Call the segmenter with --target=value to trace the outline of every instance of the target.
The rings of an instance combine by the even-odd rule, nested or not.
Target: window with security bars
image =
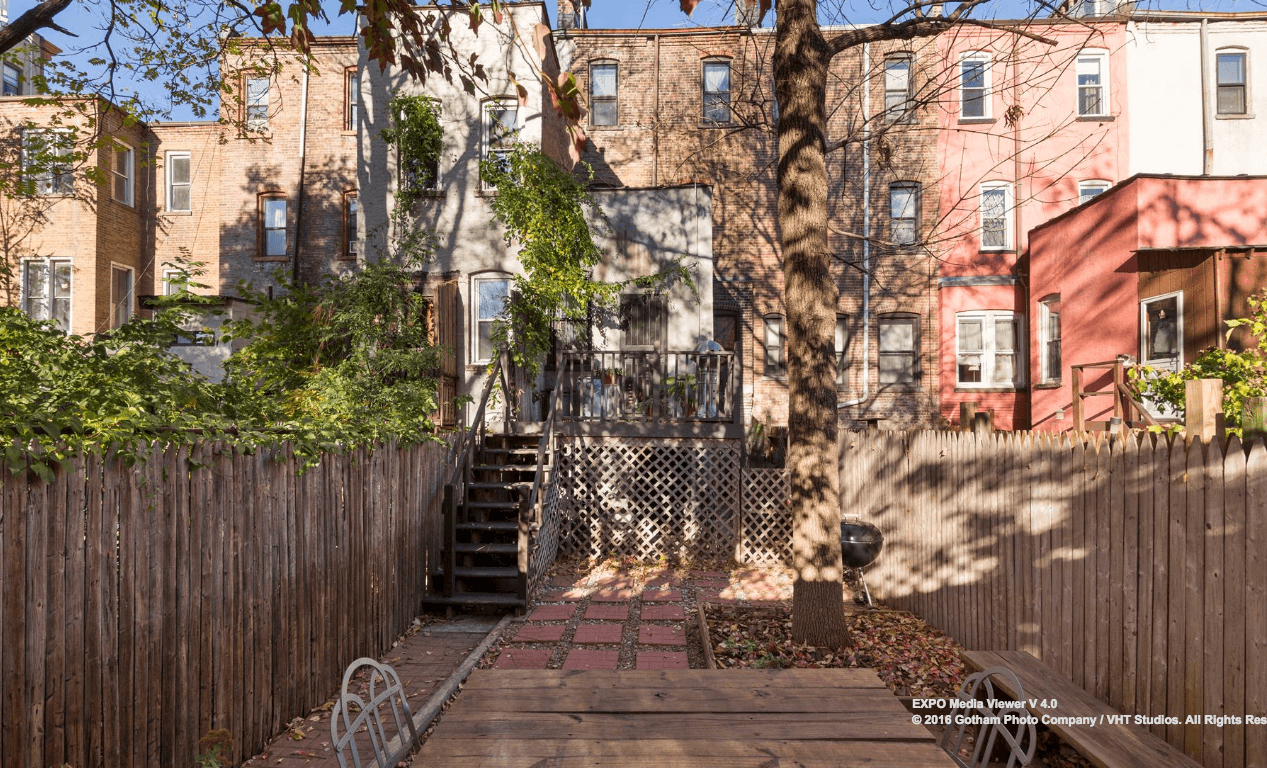
[[[1247,102],[1246,53],[1242,51],[1217,52],[1216,59],[1216,76],[1217,80],[1216,107],[1217,115],[1244,115],[1247,111]]]
[[[906,314],[888,314],[880,316],[878,322],[879,342],[878,377],[880,384],[915,384],[919,375],[919,320],[917,316]]]
[[[1018,321],[1012,312],[1000,311],[961,313],[957,316],[957,385],[961,387],[1014,387],[1019,385],[1017,353],[1017,333]]]
[[[960,117],[964,119],[989,118],[989,57],[983,54],[972,54],[963,58],[960,63]]]
[[[618,124],[619,115],[618,104],[618,65],[614,62],[601,62],[590,65],[590,100],[591,124],[597,126],[614,126]]]
[[[1005,250],[1011,247],[1011,186],[1002,182],[983,185],[980,192],[981,240],[981,250]]]
[[[621,348],[628,351],[649,350],[664,350],[667,334],[667,305],[664,297],[652,294],[621,295],[620,317],[623,336]]]
[[[191,177],[190,152],[168,152],[166,156],[167,195],[166,210],[171,211],[191,211]]]
[[[705,60],[702,68],[703,119],[704,123],[723,124],[729,123],[731,119],[730,107],[731,101],[731,66],[729,61],[721,60]]]
[[[23,310],[34,320],[51,320],[61,332],[70,333],[70,322],[72,275],[71,259],[61,259],[45,258],[24,260],[22,264],[22,286]]]
[[[245,81],[245,92],[246,96],[245,111],[245,125],[248,130],[259,131],[267,128],[269,113],[269,79],[249,77]]]
[[[1107,116],[1107,54],[1103,52],[1083,52],[1078,55],[1075,65],[1078,93],[1078,116]]]
[[[23,176],[32,194],[44,196],[69,195],[73,192],[73,182],[71,164],[73,136],[67,131],[46,129],[28,129],[22,133],[22,154]]]
[[[890,185],[890,202],[891,224],[890,241],[896,245],[911,245],[918,242],[919,184],[910,182],[900,182]]]
[[[885,119],[890,122],[909,122],[912,117],[912,94],[911,57],[906,55],[888,57],[884,64],[885,104]]]

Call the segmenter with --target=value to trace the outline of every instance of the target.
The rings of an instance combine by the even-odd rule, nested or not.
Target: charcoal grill
[[[844,518],[841,523],[841,544],[843,565],[861,587],[861,598],[856,593],[855,600],[861,604],[865,603],[868,607],[874,607],[863,574],[863,569],[873,564],[882,551],[884,540],[883,534],[877,526],[857,518]]]

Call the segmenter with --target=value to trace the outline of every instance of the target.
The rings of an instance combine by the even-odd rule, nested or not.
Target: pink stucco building
[[[1073,429],[1070,366],[1128,357],[1162,369],[1174,369],[1192,361],[1201,348],[1247,343],[1239,330],[1228,340],[1223,321],[1248,314],[1247,297],[1267,285],[1267,177],[1140,175],[1127,179],[1101,195],[1029,231],[1027,322],[1031,341],[1028,367],[1034,376],[1029,407],[1034,429],[1053,431]],[[1087,420],[1106,420],[1112,402],[1108,397],[1087,401]],[[1103,389],[1106,383],[1091,379],[1083,390]]]

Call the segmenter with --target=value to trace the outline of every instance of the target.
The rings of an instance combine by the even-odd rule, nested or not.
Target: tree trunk
[[[792,555],[795,572],[792,633],[794,641],[817,646],[839,647],[846,642],[839,532],[839,491],[834,336],[838,288],[831,269],[827,230],[827,175],[825,162],[826,86],[830,52],[818,25],[816,0],[779,0],[774,69],[779,108],[778,212],[784,268],[788,342],[789,440],[787,463],[790,478],[793,521]]]

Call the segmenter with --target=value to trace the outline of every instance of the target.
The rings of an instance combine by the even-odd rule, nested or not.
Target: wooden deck
[[[911,715],[870,669],[798,670],[694,670],[648,671],[486,670],[474,672],[413,763],[416,768],[495,768],[772,768],[779,766],[813,768],[946,768],[953,765],[924,727],[911,724]]]

